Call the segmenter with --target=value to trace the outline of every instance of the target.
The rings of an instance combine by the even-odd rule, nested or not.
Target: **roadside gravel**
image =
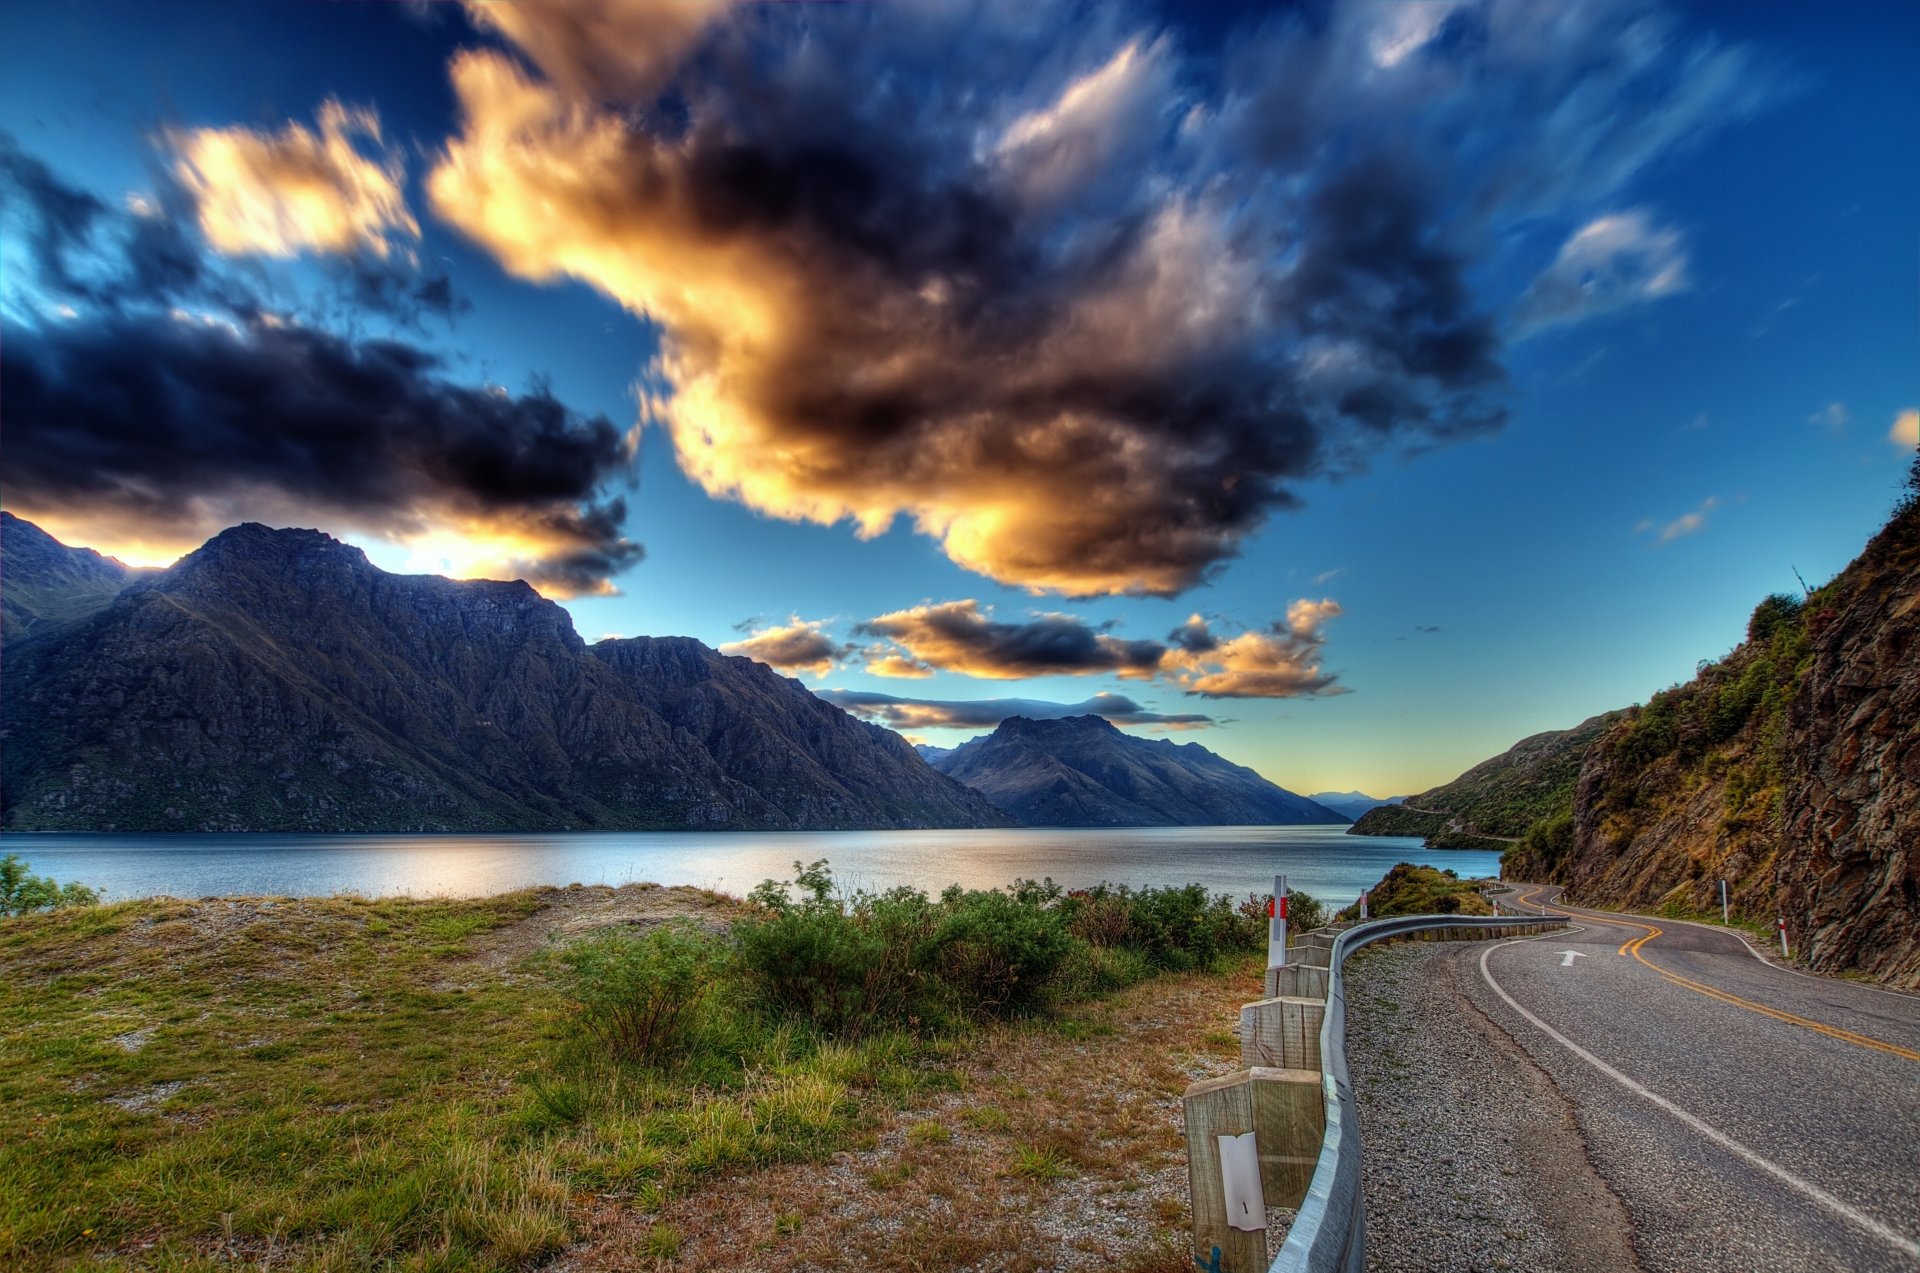
[[[1624,1210],[1594,1172],[1571,1109],[1552,1084],[1501,1030],[1465,999],[1459,979],[1462,956],[1480,951],[1482,943],[1410,943],[1362,951],[1346,963],[1348,1056],[1360,1113],[1369,1270],[1379,1273],[1522,1270],[1538,1273],[1610,1273],[1637,1269]]]

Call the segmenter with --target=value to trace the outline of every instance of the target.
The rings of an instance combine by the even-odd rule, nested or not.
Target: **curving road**
[[[1920,997],[1797,973],[1767,962],[1736,932],[1678,921],[1617,915],[1560,905],[1558,888],[1516,884],[1503,909],[1555,911],[1575,918],[1575,931],[1462,949],[1456,957],[1477,963],[1477,975],[1461,977],[1476,1005],[1505,1029],[1573,1104],[1592,1164],[1632,1220],[1634,1253],[1647,1270],[1697,1271],[1920,1270]]]

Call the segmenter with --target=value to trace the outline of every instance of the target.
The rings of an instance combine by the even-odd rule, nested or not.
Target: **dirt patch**
[[[616,886],[575,884],[542,889],[533,894],[540,908],[520,921],[472,937],[468,953],[449,967],[487,973],[505,973],[547,947],[614,927],[640,931],[669,922],[691,923],[715,933],[725,933],[733,921],[750,911],[746,903],[716,892],[686,886],[664,887],[650,882]]]
[[[107,1097],[106,1102],[129,1112],[139,1112],[154,1108],[168,1099],[186,1086],[185,1082],[176,1080],[154,1084],[135,1092]]]
[[[957,1090],[881,1113],[863,1146],[820,1164],[785,1166],[703,1183],[649,1212],[624,1199],[594,1199],[583,1219],[588,1236],[552,1267],[565,1273],[688,1267],[763,1273],[830,1269],[1000,1271],[1184,1268],[1190,1221],[1180,1097],[1189,1083],[1238,1069],[1238,1044],[1229,1031],[1240,1004],[1259,995],[1255,975],[1163,977],[1081,1010],[1063,1026],[1013,1025],[989,1029],[955,1065]]]

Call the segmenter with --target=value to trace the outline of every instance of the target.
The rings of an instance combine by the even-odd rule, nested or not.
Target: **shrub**
[[[1324,904],[1303,890],[1289,891],[1288,917],[1290,932],[1304,932],[1323,927],[1328,921],[1328,915]],[[1268,918],[1273,894],[1250,893],[1247,899],[1239,904],[1238,912],[1262,934]]]
[[[1760,602],[1751,615],[1747,631],[1748,642],[1757,644],[1769,640],[1779,627],[1798,619],[1804,607],[1803,599],[1785,593],[1777,593],[1768,596]]]
[[[923,893],[903,888],[880,894],[857,893],[843,902],[832,895],[832,879],[823,860],[803,869],[796,861],[797,883],[805,895],[795,902],[781,883],[767,880],[750,895],[767,909],[765,915],[739,922],[734,929],[744,973],[761,998],[778,1012],[806,1020],[825,1033],[854,1035],[917,1019],[936,921],[932,905]]]
[[[1029,1011],[1038,1006],[1045,981],[1065,961],[1074,943],[1062,913],[1036,897],[987,892],[962,892],[955,887],[943,895],[940,920],[933,936],[937,977],[963,1014],[996,1017]]]
[[[566,973],[564,991],[579,1007],[576,1023],[618,1061],[659,1064],[680,1051],[688,1041],[701,1004],[721,957],[718,942],[698,929],[670,923],[638,936],[613,931],[575,943],[559,956]]]
[[[76,882],[59,885],[52,878],[35,876],[26,871],[27,865],[16,855],[10,853],[0,860],[0,915],[21,915],[69,907],[96,905],[100,897],[94,889]]]

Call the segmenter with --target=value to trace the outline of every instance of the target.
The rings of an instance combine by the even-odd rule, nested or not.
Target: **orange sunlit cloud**
[[[403,171],[398,159],[367,157],[357,142],[382,148],[379,118],[373,111],[350,109],[329,98],[318,111],[319,133],[293,121],[274,134],[239,127],[171,131],[166,135],[177,157],[174,174],[196,201],[200,226],[209,243],[220,252],[288,257],[304,250],[341,253],[364,251],[384,258],[390,250],[390,236],[418,239],[420,228],[407,207],[402,187]]]

